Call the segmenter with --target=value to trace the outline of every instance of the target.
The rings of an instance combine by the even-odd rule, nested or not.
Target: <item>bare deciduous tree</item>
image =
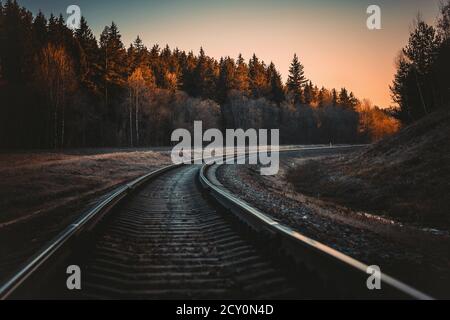
[[[38,71],[36,75],[36,82],[38,87],[41,87],[47,96],[47,100],[53,111],[53,144],[54,148],[60,147],[64,147],[65,139],[65,114],[69,96],[74,91],[76,84],[73,68],[73,62],[63,47],[51,44],[47,44],[42,50],[39,57]]]

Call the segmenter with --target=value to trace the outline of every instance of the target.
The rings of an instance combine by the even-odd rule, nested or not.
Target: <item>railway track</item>
[[[31,298],[50,299],[54,298],[111,299],[290,299],[313,298],[407,298],[428,299],[426,295],[390,277],[383,275],[383,291],[369,291],[366,286],[367,275],[363,264],[299,234],[282,225],[228,193],[214,178],[214,166],[185,165],[168,167],[143,177],[116,190],[104,201],[71,226],[34,257],[18,272],[0,288],[0,298]],[[82,290],[68,290],[66,286],[66,269],[68,265],[77,265],[81,268]]]

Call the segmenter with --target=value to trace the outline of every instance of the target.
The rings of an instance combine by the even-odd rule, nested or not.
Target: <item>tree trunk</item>
[[[129,111],[129,127],[130,143],[130,147],[133,147],[133,139],[132,116],[132,107],[133,103],[132,98],[132,89],[130,88],[129,92],[130,96]]]
[[[428,112],[424,99],[420,85],[419,80],[417,73],[417,70],[415,66],[413,66],[416,82],[420,98],[425,114],[426,116],[428,113]]]
[[[86,126],[87,128],[86,121],[86,109],[84,113],[83,111],[83,124],[82,141],[83,147],[86,147]]]
[[[135,123],[136,129],[136,145],[139,146],[139,123],[138,119],[139,109],[139,98],[138,100],[139,94],[139,90],[137,87],[136,92],[136,125]]]
[[[56,91],[55,103],[54,116],[54,149],[56,149],[58,144],[58,115],[59,97],[59,91],[57,86]]]
[[[62,90],[62,104],[61,127],[61,148],[64,148],[64,143],[65,125],[65,92],[64,83],[63,81]]]

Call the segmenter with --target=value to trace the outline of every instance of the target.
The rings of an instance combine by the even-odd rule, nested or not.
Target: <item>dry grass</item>
[[[50,153],[22,154],[0,155],[0,227],[12,224],[16,221],[21,221],[48,209],[53,208],[74,200],[82,202],[88,197],[101,193],[119,184],[143,174],[170,161],[169,155],[165,153],[150,151],[146,152],[123,152],[88,155],[77,155]]]
[[[405,128],[398,134],[382,141],[360,152],[353,154],[307,161],[290,170],[287,175],[288,181],[293,184],[297,191],[306,194],[331,200],[353,208],[391,217],[397,220],[427,227],[431,227],[450,230],[450,216],[449,212],[450,204],[450,145],[448,141],[450,134],[450,113],[446,111],[432,115],[410,127]]]
[[[43,245],[77,217],[87,208],[95,203],[99,197],[107,193],[116,186],[170,163],[170,154],[166,151],[148,151],[100,150],[96,151],[90,150],[69,153],[30,153],[0,154],[0,281],[6,277]]]

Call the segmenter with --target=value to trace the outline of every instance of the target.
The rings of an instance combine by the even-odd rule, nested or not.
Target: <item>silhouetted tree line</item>
[[[391,87],[392,97],[399,107],[392,110],[393,114],[406,124],[413,122],[438,109],[443,108],[450,108],[450,1],[441,4],[441,13],[436,27],[427,24],[418,17],[414,24],[414,28],[410,35],[408,43],[402,50],[397,59],[397,71],[395,78]]]
[[[367,141],[375,138],[371,133],[377,122],[361,122],[360,101],[344,88],[339,91],[319,88],[306,78],[303,66],[295,54],[290,68],[287,83],[283,84],[280,74],[273,63],[267,65],[254,54],[247,63],[241,55],[236,59],[224,57],[218,61],[206,55],[202,47],[198,54],[156,45],[148,49],[139,37],[127,48],[123,44],[117,25],[113,23],[105,28],[97,41],[84,17],[77,31],[68,29],[62,16],[46,18],[41,12],[35,16],[15,1],[10,0],[0,6],[0,148],[42,148],[168,145],[172,131],[180,127],[191,128],[194,120],[204,120],[204,127],[233,128],[280,128],[282,143],[334,143]],[[378,128],[379,135],[395,131],[396,125],[382,110],[370,108],[385,120],[386,129]]]

